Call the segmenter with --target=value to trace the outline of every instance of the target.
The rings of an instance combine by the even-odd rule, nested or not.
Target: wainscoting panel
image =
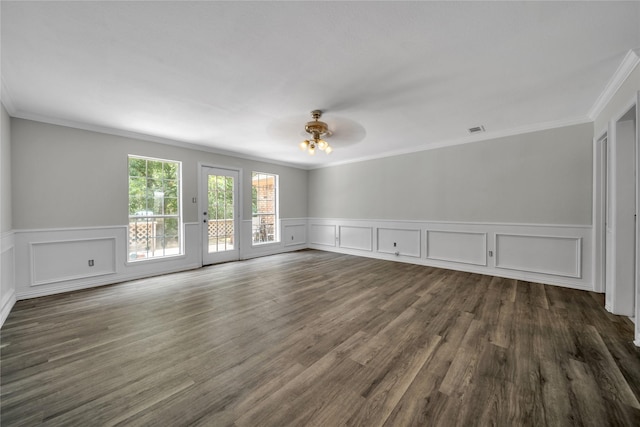
[[[355,219],[309,218],[310,248],[451,269],[586,290],[593,290],[592,268],[593,260],[593,226],[497,223],[475,223],[424,221],[410,221]],[[334,246],[331,241],[335,229],[340,233],[340,245]],[[372,239],[373,251],[369,250],[369,235]]]
[[[377,251],[381,253],[392,254],[400,256],[421,257],[421,230],[417,229],[409,230],[405,229],[385,228],[377,228]]]
[[[241,259],[308,248],[458,270],[587,290],[593,290],[592,269],[592,226],[402,221],[317,218],[294,218],[281,220],[281,242],[251,247],[251,221],[243,221],[241,232]],[[127,259],[127,226],[32,230],[15,230],[10,240],[3,238],[1,277],[13,276],[13,289],[2,289],[2,306],[13,299],[24,299],[125,281],[200,267],[202,262],[201,227],[200,223],[185,223],[185,251],[183,255],[162,259],[134,262]],[[110,241],[109,256],[87,257],[87,251],[79,251],[78,247],[92,246],[92,242],[100,247]],[[76,259],[82,259],[82,265],[65,264],[64,269],[52,264],[50,258],[67,264]],[[87,262],[91,258],[101,274],[92,277]],[[98,263],[101,258],[110,259],[107,266]]]
[[[316,224],[312,223],[310,226],[311,234],[311,243],[316,245],[329,246],[336,247],[336,226],[331,224]]]
[[[127,258],[127,225],[117,226],[24,230],[15,230],[15,298],[19,300],[115,283],[202,267],[202,226],[200,222],[184,223],[184,254],[175,256],[138,261],[133,261]],[[253,246],[251,240],[251,220],[241,221],[240,238],[240,253],[241,259],[270,255],[307,248],[307,218],[302,218],[281,219],[282,241]],[[335,244],[335,226],[331,226],[331,242]],[[90,259],[94,259],[94,267],[87,265]],[[283,241],[288,236],[288,242]]]
[[[536,236],[526,235],[496,234],[496,268],[506,269],[539,273],[577,278],[581,278],[581,252],[582,242],[580,237]]]
[[[15,230],[15,292],[18,300],[87,288],[200,267],[202,259],[200,229],[199,223],[184,223],[185,254],[166,258],[131,262],[127,257],[127,225],[117,226],[56,229],[22,230]],[[94,266],[90,267],[87,262],[94,259]]]
[[[252,220],[246,220],[241,221],[240,245],[240,258],[245,259],[266,256],[303,249],[307,247],[307,223],[306,218],[284,218],[279,221],[280,241],[264,243],[252,245]],[[331,241],[335,241],[334,237]]]
[[[339,227],[339,240],[341,248],[360,250],[367,251],[372,251],[373,247],[373,230],[371,227],[349,226],[343,226],[345,225]]]
[[[302,245],[306,244],[306,224],[290,224],[283,227],[282,239],[285,246]]]
[[[448,231],[426,230],[427,259],[445,261],[482,266],[487,266],[487,237],[486,233],[481,233],[454,231]]]
[[[105,238],[87,239],[41,242],[30,242],[31,270],[31,286],[41,285],[71,280],[116,273],[115,261],[116,251],[116,241],[115,237]]]

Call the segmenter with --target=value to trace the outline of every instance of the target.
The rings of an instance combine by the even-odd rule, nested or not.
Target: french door
[[[239,260],[239,199],[238,195],[239,179],[239,171],[227,169],[203,166],[201,170],[201,212],[203,244],[203,265]]]

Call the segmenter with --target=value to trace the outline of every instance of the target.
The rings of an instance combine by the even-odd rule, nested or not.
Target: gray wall
[[[548,130],[362,162],[313,170],[309,174],[309,217],[324,218],[413,220],[590,225],[592,213],[592,148],[593,124],[588,123],[579,125]]]
[[[280,217],[285,218],[307,217],[307,171],[289,167],[225,156],[185,148],[48,124],[28,120],[11,118],[13,198],[13,229],[30,229],[124,225],[128,222],[128,204],[127,155],[131,154],[182,161],[184,222],[199,222],[197,205],[190,200],[197,195],[198,162],[243,169],[244,219],[251,219],[251,184],[250,175],[253,170],[280,174]]]
[[[190,199],[197,195],[197,161],[243,168],[245,219],[250,219],[250,172],[254,170],[279,174],[281,187],[281,218],[307,217],[526,223],[591,225],[592,124],[577,125],[392,157],[308,171],[303,170],[150,142],[13,118],[11,122],[13,197],[13,229],[123,225],[127,223],[127,154],[134,154],[183,161],[183,201],[185,222],[198,222],[198,208]]]
[[[10,118],[4,106],[0,104],[1,113],[0,162],[0,232],[6,232],[11,231],[13,227],[12,223],[11,200],[12,196],[11,177],[11,141]]]

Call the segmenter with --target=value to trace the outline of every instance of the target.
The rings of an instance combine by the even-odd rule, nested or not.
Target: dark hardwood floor
[[[1,331],[1,426],[23,425],[286,426],[406,426],[472,426],[476,425],[521,426],[640,426],[640,350],[633,345],[633,323],[603,310],[603,295],[527,282],[317,251],[300,251],[82,291],[17,302]]]

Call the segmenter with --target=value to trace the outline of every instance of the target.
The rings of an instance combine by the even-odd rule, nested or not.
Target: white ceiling
[[[467,141],[469,127],[484,125],[488,136],[513,131],[588,121],[588,113],[629,50],[640,47],[640,2],[128,2],[15,2],[1,1],[1,70],[4,100],[12,115],[88,128],[138,133],[311,168]],[[297,149],[312,109],[324,109],[324,119],[336,133],[328,140],[336,149],[329,157],[322,152],[311,157]]]

